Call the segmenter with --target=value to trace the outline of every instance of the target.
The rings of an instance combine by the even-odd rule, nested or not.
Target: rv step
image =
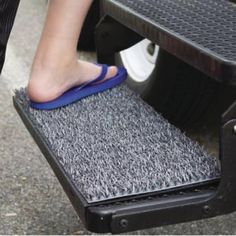
[[[145,1],[143,0],[102,0],[102,11],[105,16],[109,16],[143,37],[148,39],[157,44],[168,52],[219,81],[236,85],[236,6],[233,1],[225,0],[152,0]]]
[[[134,209],[141,205],[147,214],[160,205],[176,202],[180,205],[191,203],[209,196],[209,190],[208,186],[217,183],[220,177],[220,165],[217,159],[208,154],[198,144],[187,137],[178,129],[172,125],[147,104],[124,84],[105,92],[92,96],[66,107],[51,111],[40,111],[31,109],[24,89],[18,90],[14,98],[14,104],[23,121],[41,149],[61,183],[78,213],[89,230],[100,232],[118,232],[137,229],[151,226],[147,224],[138,224],[133,228],[124,228],[121,223],[119,230],[112,227],[117,212],[132,212],[127,202],[132,202],[131,208]],[[205,188],[206,192],[202,191],[202,195],[196,192],[193,193],[191,189],[197,187]],[[165,194],[171,194],[171,198],[157,198],[153,196]],[[178,192],[188,191],[183,195],[177,194],[177,200],[173,201],[173,195]],[[143,218],[137,217],[137,223]],[[145,198],[150,200],[144,203]]]

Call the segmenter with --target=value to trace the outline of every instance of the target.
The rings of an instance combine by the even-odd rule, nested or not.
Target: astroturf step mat
[[[178,129],[172,125],[125,85],[121,85],[105,92],[89,97],[71,105],[53,111],[41,111],[30,108],[24,88],[17,91],[14,99],[17,110],[30,130],[34,130],[33,136],[40,141],[40,148],[50,150],[47,155],[59,166],[61,173],[81,195],[88,203],[92,203],[126,197],[134,195],[139,195],[190,186],[214,180],[220,178],[220,167],[217,159],[207,154],[202,147],[188,138]]]

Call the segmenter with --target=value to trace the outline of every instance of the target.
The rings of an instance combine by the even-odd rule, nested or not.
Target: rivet
[[[203,208],[204,211],[207,215],[209,213],[211,209],[210,208],[208,205],[205,205]]]
[[[126,228],[128,225],[128,220],[124,219],[123,218],[120,222],[120,226],[123,228]]]
[[[236,133],[236,124],[233,128],[233,131],[235,135]]]

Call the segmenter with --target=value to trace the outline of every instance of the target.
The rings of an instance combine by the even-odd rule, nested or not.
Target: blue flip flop
[[[64,93],[64,94],[54,100],[48,102],[42,103],[38,103],[30,100],[30,107],[40,110],[50,110],[62,107],[70,104],[80,100],[84,98],[97,93],[102,92],[120,84],[127,78],[127,73],[126,69],[122,67],[118,67],[118,70],[117,75],[109,79],[105,80],[104,79],[108,71],[108,66],[106,65],[101,65],[101,74],[95,79],[91,81],[85,83],[77,87],[72,88]]]

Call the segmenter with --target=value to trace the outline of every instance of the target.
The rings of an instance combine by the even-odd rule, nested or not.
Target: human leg
[[[50,0],[45,25],[32,67],[31,76],[28,87],[28,92],[29,96],[33,101],[40,102],[46,102],[54,99],[70,88],[81,84],[87,81],[92,80],[99,75],[101,68],[94,64],[83,61],[77,61],[77,42],[87,13],[92,3],[92,0],[72,0],[68,1],[62,0]],[[113,77],[117,72],[117,67],[110,67],[106,77],[107,78]]]

